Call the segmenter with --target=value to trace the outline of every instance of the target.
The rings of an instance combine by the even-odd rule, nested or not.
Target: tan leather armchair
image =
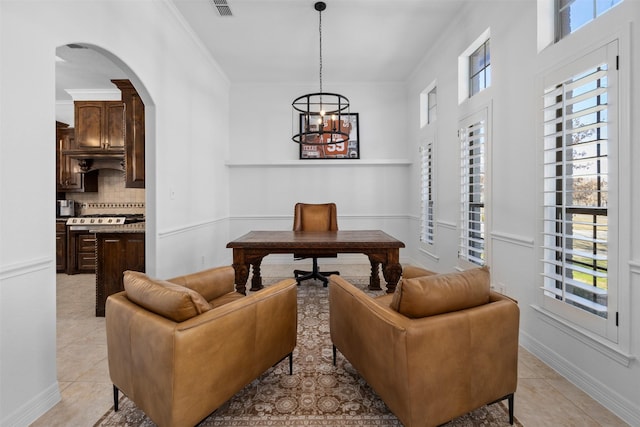
[[[322,231],[338,231],[337,216],[337,208],[335,203],[314,204],[302,203],[296,203],[294,210],[294,218],[293,231],[303,231],[307,232]],[[333,274],[339,275],[339,271],[331,271],[323,272],[319,271],[317,257],[311,254],[298,253],[294,254],[294,259],[312,258],[312,271],[294,270],[294,276],[299,284],[303,281],[313,278],[321,280],[326,288],[328,284],[328,277]],[[322,257],[337,257],[337,253],[330,255],[325,255]]]
[[[142,273],[126,271],[124,280],[125,291],[110,296],[106,303],[106,323],[109,371],[114,387],[114,407],[116,411],[119,389],[159,426],[194,426],[245,386],[275,364],[289,356],[289,368],[292,369],[292,353],[296,343],[297,319],[297,293],[295,280],[287,279],[248,296],[237,293],[234,288],[234,268],[220,267],[164,281],[150,279]]]
[[[487,269],[475,269],[466,272],[438,275],[419,268],[405,268],[403,277],[394,294],[373,298],[338,276],[331,276],[329,291],[331,337],[334,345],[334,365],[337,348],[374,390],[406,427],[437,426],[485,405],[505,399],[509,399],[510,421],[513,425],[513,407],[517,381],[519,308],[513,300],[489,290],[489,273]]]

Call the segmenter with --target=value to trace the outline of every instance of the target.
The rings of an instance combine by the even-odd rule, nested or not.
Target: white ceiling
[[[305,82],[318,80],[319,66],[319,14],[314,8],[315,0],[227,0],[233,16],[229,17],[220,16],[211,0],[172,0],[175,5],[210,51],[232,82]],[[415,68],[442,31],[453,20],[458,10],[468,1],[460,0],[328,0],[326,10],[322,12],[323,56],[323,82],[381,81],[403,81]]]
[[[233,16],[220,16],[212,0],[171,0],[195,34],[200,39],[232,83],[259,82],[317,82],[319,77],[319,48],[318,13],[314,8],[315,0],[227,0]],[[327,0],[327,8],[322,14],[323,54],[323,80],[324,84],[359,82],[395,82],[405,80],[416,67],[446,26],[452,22],[460,9],[471,0]],[[113,89],[110,79],[127,77],[124,72],[99,53],[91,49],[74,49],[65,46],[58,48],[57,55],[66,61],[56,63],[57,100],[71,100],[65,89]]]

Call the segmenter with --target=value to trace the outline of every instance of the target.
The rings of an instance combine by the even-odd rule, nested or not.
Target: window
[[[544,102],[544,134],[543,241],[542,248],[543,260],[543,292],[547,306],[575,320],[581,326],[605,336],[614,320],[616,303],[611,299],[612,283],[611,277],[615,236],[612,230],[616,228],[609,218],[616,218],[615,193],[616,161],[615,156],[617,140],[616,121],[617,84],[616,71],[617,43],[613,42],[561,70],[559,80],[545,79]]]
[[[490,86],[491,82],[490,44],[490,40],[488,38],[484,43],[473,52],[469,57],[469,98]]]
[[[490,46],[491,31],[489,27],[478,36],[458,57],[458,103],[461,104],[491,85]]]
[[[429,142],[426,146],[420,147],[421,179],[421,224],[420,241],[424,243],[433,244],[434,234],[434,211],[433,188],[433,144]]]
[[[437,89],[435,86],[428,94],[428,109],[427,120],[428,124],[434,123],[436,119],[437,93]]]
[[[485,167],[485,152],[487,140],[487,111],[483,110],[461,122],[459,133],[461,151],[460,158],[461,192],[460,223],[459,258],[478,265],[486,264],[485,251]]]
[[[436,95],[437,93],[436,82],[434,81],[425,89],[420,93],[420,125],[423,129],[426,125],[435,123],[436,118],[436,112],[437,102]]]
[[[556,41],[560,40],[593,20],[618,4],[623,0],[556,0]]]

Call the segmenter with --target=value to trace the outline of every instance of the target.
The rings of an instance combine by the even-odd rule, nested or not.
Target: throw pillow
[[[130,271],[124,271],[124,286],[128,299],[150,311],[176,322],[181,322],[211,309],[211,307],[202,295],[191,289],[166,281],[152,279],[145,274],[140,272]]]
[[[488,267],[483,267],[460,272],[441,274],[401,280],[396,289],[390,307],[409,318],[420,318],[470,308],[488,303],[490,299],[490,276]]]

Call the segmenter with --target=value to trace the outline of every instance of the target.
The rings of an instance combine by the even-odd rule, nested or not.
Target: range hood
[[[72,150],[66,150],[61,153],[71,158],[78,160],[78,164],[80,168],[80,173],[85,173],[100,169],[112,169],[124,171],[124,149],[118,150],[111,149],[107,150],[88,150],[84,151]]]

